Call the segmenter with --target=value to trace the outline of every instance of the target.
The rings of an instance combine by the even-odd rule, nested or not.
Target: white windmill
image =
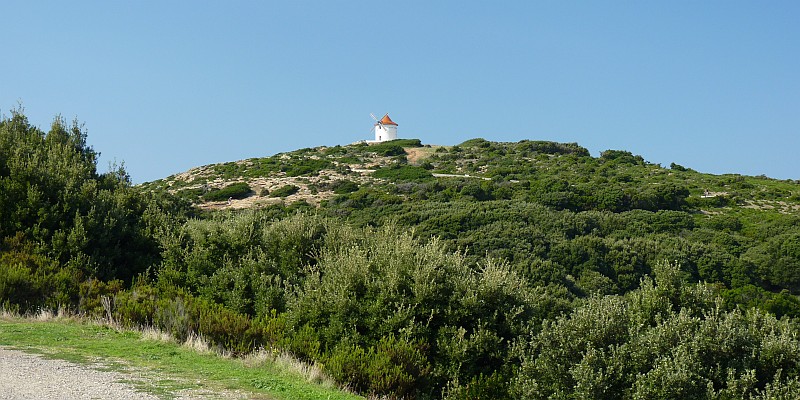
[[[374,129],[375,139],[376,140],[367,142],[383,142],[397,139],[397,128],[398,124],[392,121],[389,117],[388,113],[383,116],[380,120],[376,118],[374,114],[370,113],[370,115],[375,121]]]

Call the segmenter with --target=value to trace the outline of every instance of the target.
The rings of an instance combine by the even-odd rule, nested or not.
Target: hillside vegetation
[[[596,158],[578,144],[541,141],[498,143],[475,138],[455,146],[430,146],[414,140],[303,149],[268,157],[202,167],[133,188],[123,170],[97,174],[94,154],[79,126],[57,119],[48,133],[31,126],[19,111],[0,124],[0,301],[15,312],[62,306],[87,315],[102,315],[131,326],[153,325],[182,340],[198,332],[216,346],[241,355],[261,347],[290,352],[300,359],[319,364],[339,382],[361,393],[404,398],[710,398],[786,398],[800,389],[800,183],[760,177],[704,174],[673,163],[668,169],[623,150],[607,150]]]

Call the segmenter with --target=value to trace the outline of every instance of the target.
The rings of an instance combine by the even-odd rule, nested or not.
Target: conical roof
[[[397,126],[398,124],[392,121],[387,113],[380,121],[381,124],[386,125],[393,125]]]

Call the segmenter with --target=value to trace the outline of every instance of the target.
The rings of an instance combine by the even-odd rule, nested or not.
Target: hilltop
[[[422,146],[419,140],[397,140],[375,145],[362,143],[345,146],[307,148],[263,158],[256,158],[199,167],[156,181],[140,185],[144,190],[164,190],[191,201],[202,209],[239,209],[302,201],[316,206],[338,194],[346,193],[357,187],[379,185],[384,179],[373,176],[376,169],[407,163],[412,164],[441,146]],[[215,195],[218,191],[243,182],[249,189],[231,192],[231,197]],[[280,191],[288,185],[297,189]]]
[[[238,209],[304,202],[317,207],[340,195],[368,188],[399,196],[403,200],[419,199],[406,189],[411,184],[431,181],[435,177],[439,184],[462,191],[469,184],[480,183],[479,201],[491,198],[531,198],[530,193],[539,193],[538,199],[559,208],[578,210],[596,209],[613,211],[672,208],[677,205],[655,204],[664,200],[653,197],[675,195],[686,201],[690,208],[708,213],[721,212],[735,208],[769,210],[785,213],[800,212],[800,186],[797,181],[771,179],[764,176],[753,177],[734,174],[721,175],[705,174],[673,163],[668,168],[653,164],[627,151],[611,150],[603,152],[599,158],[591,157],[588,150],[576,144],[526,140],[514,143],[491,142],[481,139],[472,139],[455,146],[423,145],[418,139],[387,142],[376,145],[357,144],[345,146],[307,148],[263,158],[256,158],[193,168],[186,172],[141,185],[144,190],[164,190],[183,198],[206,210]],[[661,193],[679,188],[689,193]],[[386,185],[404,183],[400,190]],[[647,192],[653,192],[651,198],[645,198]]]

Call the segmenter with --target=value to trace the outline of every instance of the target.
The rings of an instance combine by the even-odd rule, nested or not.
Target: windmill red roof
[[[386,125],[393,125],[397,126],[398,124],[392,121],[387,113],[380,121],[381,124]]]

